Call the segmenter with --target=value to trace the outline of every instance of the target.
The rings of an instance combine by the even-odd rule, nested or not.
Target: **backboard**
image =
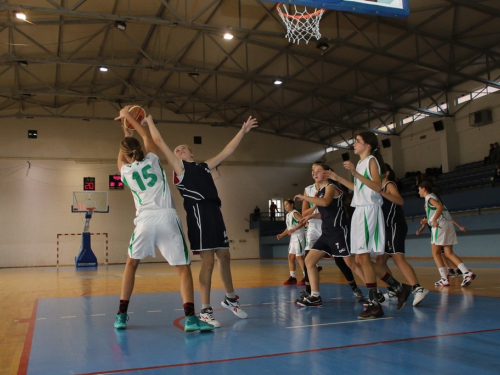
[[[409,0],[284,0],[280,3],[286,4],[301,5],[314,8],[321,8],[339,11],[353,12],[388,17],[406,17],[410,14],[409,4]]]
[[[87,213],[91,208],[94,213],[109,213],[108,198],[108,191],[72,191],[72,205],[71,209],[73,213]]]

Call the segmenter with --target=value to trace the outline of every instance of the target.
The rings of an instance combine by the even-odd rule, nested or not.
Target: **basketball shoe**
[[[463,274],[463,280],[461,284],[461,287],[465,287],[470,285],[472,281],[473,280],[474,280],[476,276],[473,272],[470,271]]]
[[[382,317],[384,313],[380,304],[376,304],[370,303],[367,307],[362,313],[358,315],[358,319],[366,320],[370,319],[374,319]]]
[[[449,287],[450,285],[450,284],[447,278],[441,278],[441,279],[436,282],[435,281],[435,286],[441,287],[439,286]]]
[[[303,290],[299,297],[296,301],[296,303],[300,306],[304,306],[301,303],[302,301],[310,296],[308,292],[304,290],[304,292]]]
[[[357,302],[361,303],[366,302],[366,300],[358,286],[353,291],[354,297],[356,298]]]
[[[193,316],[186,316],[185,319],[185,323],[184,330],[185,332],[189,332],[202,331],[200,332],[210,331],[214,330],[214,326],[210,324],[200,320],[196,315],[191,315]]]
[[[413,306],[418,306],[418,305],[425,297],[429,292],[430,291],[426,289],[420,286],[419,286],[412,291],[414,297],[413,302]]]
[[[306,285],[305,282],[305,278],[301,278],[303,279],[299,282],[297,282],[297,285]]]
[[[321,296],[316,297],[314,296],[309,296],[305,298],[304,297],[301,301],[297,301],[297,304],[304,307],[309,306],[317,307],[322,306],[322,301]]]
[[[239,298],[237,295],[234,299],[230,299],[226,296],[224,299],[221,303],[222,306],[232,311],[235,315],[239,317],[239,318],[246,319],[248,315],[240,306],[239,302]]]
[[[128,318],[128,314],[126,312],[121,314],[117,313],[115,317],[115,321],[114,326],[116,329],[126,329],[127,325]]]
[[[448,271],[447,277],[449,278],[452,277],[456,277],[457,275],[457,274],[453,268],[449,268]]]
[[[213,316],[213,310],[210,306],[209,308],[205,308],[201,310],[199,319],[202,321],[212,325],[215,329],[220,327],[220,323]]]
[[[410,285],[402,283],[401,286],[401,290],[395,293],[398,299],[397,308],[398,312],[405,304],[408,298],[412,291],[412,287]]]
[[[296,285],[297,283],[297,279],[294,277],[291,276],[282,284],[287,285]]]

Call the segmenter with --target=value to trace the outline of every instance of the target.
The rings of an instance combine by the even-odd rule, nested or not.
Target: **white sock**
[[[443,279],[447,279],[447,271],[446,267],[441,267],[439,268],[438,269],[440,274]]]
[[[212,307],[211,306],[211,304],[202,304],[201,308],[204,309]]]
[[[233,293],[226,293],[226,297],[233,299],[236,298],[235,292],[231,292]]]
[[[463,264],[465,263],[459,263],[461,264],[457,264],[459,265],[457,266],[464,275],[466,273],[469,272],[468,268]]]
[[[294,278],[296,277],[296,271],[290,271],[290,276]]]
[[[315,297],[319,297],[320,295],[320,293],[316,291],[311,291],[311,296]]]

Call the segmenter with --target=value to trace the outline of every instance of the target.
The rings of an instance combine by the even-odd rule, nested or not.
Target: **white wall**
[[[0,267],[44,266],[56,264],[57,233],[82,233],[84,215],[71,213],[72,191],[83,190],[83,177],[92,176],[96,178],[96,190],[108,191],[108,175],[117,173],[116,158],[119,143],[123,136],[118,123],[110,121],[77,121],[57,119],[12,119],[0,119],[0,184],[2,193],[0,197],[1,214],[0,219]],[[231,243],[233,258],[258,258],[258,234],[256,230],[247,232],[249,215],[257,204],[265,213],[270,197],[288,198],[302,191],[310,179],[310,163],[325,155],[322,146],[299,141],[285,140],[262,133],[250,132],[245,137],[236,152],[213,173],[222,201],[222,209]],[[132,233],[135,210],[131,193],[126,187],[123,191],[109,191],[110,212],[106,214],[95,214],[90,223],[90,232],[108,233],[109,243],[108,259],[110,263],[121,263],[125,261],[128,242]],[[159,129],[171,147],[184,142],[192,145],[196,160],[205,160],[220,151],[239,130],[232,128],[185,125],[159,125]],[[63,258],[71,262],[78,252],[80,236],[72,238],[60,236],[60,248],[74,246],[74,253]],[[180,194],[170,185],[176,206],[185,228],[185,215]],[[103,239],[96,237],[91,242],[99,262],[103,262]],[[37,129],[38,139],[27,139],[27,129]],[[202,136],[203,145],[193,145],[193,136]],[[166,173],[171,176],[171,168],[163,162]],[[76,243],[67,245],[70,240]]]

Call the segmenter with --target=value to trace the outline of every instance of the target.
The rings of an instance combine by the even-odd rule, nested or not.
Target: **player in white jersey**
[[[370,302],[365,311],[358,316],[359,319],[372,319],[382,317],[384,314],[378,298],[376,277],[378,276],[395,290],[398,298],[398,311],[403,307],[411,293],[411,286],[400,283],[384,270],[371,261],[370,254],[379,255],[384,253],[385,237],[385,228],[382,207],[383,200],[380,193],[382,189],[381,176],[385,172],[385,164],[378,148],[378,140],[375,134],[370,132],[363,132],[355,136],[354,153],[361,157],[356,167],[351,161],[344,161],[344,168],[348,169],[354,178],[354,183],[347,180],[330,171],[328,177],[338,181],[354,192],[351,204],[355,209],[351,222],[351,252],[356,255],[356,261],[362,268],[369,295]]]
[[[469,270],[458,256],[453,251],[453,245],[457,244],[457,239],[451,215],[443,204],[436,190],[429,181],[422,181],[419,185],[419,196],[425,199],[426,220],[431,226],[431,244],[433,257],[440,273],[441,279],[434,284],[437,286],[449,286],[448,273],[441,257],[441,247],[443,247],[445,256],[452,262],[457,265],[463,275],[462,287],[468,286],[475,279],[476,275]]]
[[[114,325],[116,329],[126,329],[128,317],[127,311],[130,299],[133,291],[136,271],[141,260],[148,256],[155,256],[155,246],[158,248],[169,264],[176,267],[180,278],[180,289],[185,315],[185,332],[214,330],[212,325],[199,320],[195,315],[193,281],[190,265],[191,261],[185,242],[181,224],[177,215],[166,179],[158,157],[154,143],[145,127],[141,126],[129,113],[129,106],[125,106],[120,112],[116,120],[124,118],[133,125],[143,140],[146,154],[138,140],[132,136],[132,131],[123,126],[125,137],[122,141],[117,162],[124,184],[131,189],[136,209],[135,228],[129,244],[126,264],[122,282],[119,310],[116,315]],[[147,120],[152,121],[151,115]]]
[[[300,221],[302,218],[301,214],[295,209],[293,200],[289,199],[284,201],[284,207],[287,212],[286,221],[286,229],[281,233],[276,236],[278,240],[282,239],[286,234],[290,236],[288,260],[290,276],[284,283],[284,285],[304,285],[303,281],[297,283],[296,272],[296,268],[295,259],[299,264],[305,278],[304,254],[305,256],[305,238],[304,223],[301,224]]]

